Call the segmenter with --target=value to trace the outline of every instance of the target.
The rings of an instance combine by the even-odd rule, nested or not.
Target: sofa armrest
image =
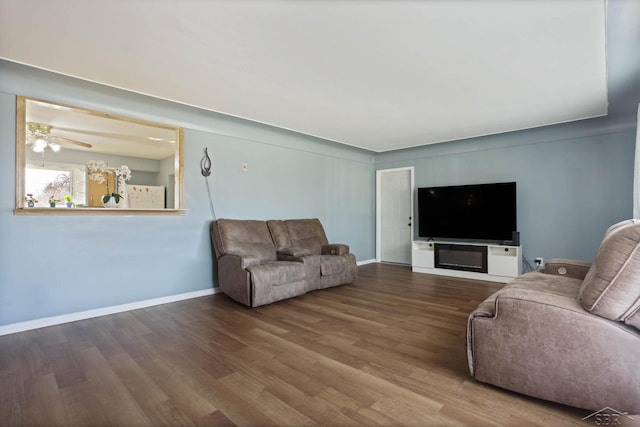
[[[348,254],[350,249],[348,245],[344,244],[330,244],[321,246],[321,255],[343,255]]]
[[[482,302],[478,306],[469,316],[470,321],[478,317],[493,318],[497,317],[500,304],[503,304],[510,301],[521,301],[517,304],[522,304],[527,307],[536,307],[536,305],[541,304],[589,315],[575,298],[551,293],[542,292],[538,290],[514,287],[507,286],[501,290],[497,291]],[[528,273],[531,274],[543,274],[541,273]]]
[[[474,379],[531,396],[582,408],[597,408],[612,404],[626,411],[638,410],[640,398],[640,373],[637,369],[637,355],[640,350],[640,333],[627,325],[587,313],[575,298],[521,289],[512,289],[497,296],[495,317],[470,317],[467,333],[467,352],[470,371]],[[616,369],[602,368],[611,366]]]
[[[571,334],[577,336],[581,335],[575,330],[585,328],[583,336],[591,336],[590,329],[595,329],[597,325],[610,332],[603,333],[602,342],[609,343],[606,338],[615,330],[615,334],[636,340],[634,346],[640,345],[640,331],[623,323],[609,320],[586,311],[576,298],[560,295],[519,288],[511,288],[496,292],[492,298],[488,298],[484,303],[469,315],[467,329],[467,349],[470,372],[474,375],[473,359],[474,339],[473,325],[478,322],[483,325],[501,325],[506,333],[503,339],[508,340],[521,339],[528,342],[527,334],[531,335],[536,328],[536,324],[549,324],[544,327],[540,327],[538,332],[544,335],[555,336]],[[537,346],[546,339],[533,340],[532,345]],[[501,340],[492,334],[494,339]],[[567,325],[561,327],[557,325]]]
[[[261,262],[260,258],[257,255],[249,253],[244,253],[242,254],[234,252],[228,252],[220,258],[229,257],[238,258],[233,262],[236,262],[240,269],[245,269],[250,266],[260,264]]]
[[[287,260],[291,260],[287,257],[299,257],[308,255],[312,255],[311,251],[306,249],[298,248],[285,248],[277,252],[278,259]]]
[[[545,273],[555,275],[565,276],[581,280],[584,279],[592,263],[586,261],[566,259],[552,259],[546,263],[544,271]]]
[[[286,253],[290,251],[278,251],[278,261],[290,261],[303,263],[306,273],[306,279],[310,290],[318,289],[321,275],[320,264],[320,255],[314,255],[307,251],[301,251],[304,252],[301,256],[296,255],[294,250],[292,254]]]
[[[245,262],[249,259],[235,254],[225,254],[217,260],[218,272],[217,270],[218,282],[221,290],[226,294],[237,301],[251,307],[250,275],[246,268]],[[257,259],[257,257],[250,257],[253,259]]]
[[[522,311],[531,310],[531,315],[535,315],[536,307],[540,305],[548,306],[557,309],[569,311],[588,316],[592,316],[578,302],[576,298],[532,290],[517,288],[507,289],[497,295],[495,302],[495,311],[494,316],[499,316],[499,311],[502,304],[517,304]]]
[[[585,310],[578,300],[569,296],[542,292],[538,291],[519,288],[512,288],[497,292],[495,303],[495,312],[494,317],[498,318],[503,310],[507,310],[513,313],[519,313],[520,318],[526,319],[530,322],[534,317],[541,316],[548,316],[552,312],[559,316],[579,316],[573,319],[582,319],[583,322],[596,322],[605,323],[632,335],[640,339],[640,331],[635,328],[618,321],[610,320]],[[543,314],[546,310],[547,314]]]

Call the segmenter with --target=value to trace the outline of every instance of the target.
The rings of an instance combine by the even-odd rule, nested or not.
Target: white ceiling
[[[605,45],[605,0],[549,0],[333,1],[251,0],[235,1],[169,0],[142,1],[28,0],[0,0],[0,57],[76,77],[264,123],[378,152],[607,115],[607,91]]]

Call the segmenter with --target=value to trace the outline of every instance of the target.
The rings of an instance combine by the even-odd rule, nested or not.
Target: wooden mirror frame
[[[18,96],[16,102],[16,193],[14,214],[21,215],[125,215],[181,215],[185,214],[184,205],[184,166],[183,144],[184,132],[183,128],[107,113],[36,99]],[[157,127],[169,130],[175,131],[175,153],[174,208],[156,209],[143,209],[121,208],[111,209],[99,207],[61,208],[26,207],[25,198],[25,172],[27,161],[26,151],[27,135],[26,129],[27,105],[28,101],[40,102],[94,116],[147,126]]]

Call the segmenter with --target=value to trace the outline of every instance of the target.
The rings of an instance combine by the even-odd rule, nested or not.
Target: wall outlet
[[[536,257],[534,261],[537,267],[542,267],[544,265],[544,261],[542,257]]]
[[[248,170],[248,164],[247,162],[243,162],[241,165],[241,169],[244,173],[245,172]]]

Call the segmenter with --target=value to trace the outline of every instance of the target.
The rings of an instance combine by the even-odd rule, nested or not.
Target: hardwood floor
[[[579,425],[586,411],[556,405],[478,383],[468,376],[465,352],[465,329],[467,316],[478,303],[502,286],[497,284],[415,274],[408,267],[378,264],[360,266],[357,283],[315,292],[297,298],[254,309],[243,307],[220,294],[0,337],[0,425],[61,426],[206,425],[350,426],[399,425]]]

